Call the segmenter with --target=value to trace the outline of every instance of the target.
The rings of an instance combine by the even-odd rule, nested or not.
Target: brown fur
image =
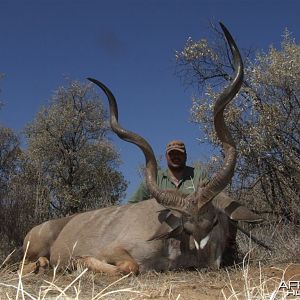
[[[50,259],[50,250],[52,245],[65,225],[74,217],[74,215],[66,217],[47,221],[39,225],[34,227],[29,231],[24,240],[23,246],[23,250],[26,255],[26,259],[30,261],[34,261],[39,259],[41,257],[45,257]]]
[[[75,262],[83,265],[96,272],[103,272],[111,275],[131,273],[135,274],[149,270],[163,271],[184,268],[219,267],[223,260],[223,255],[231,242],[235,239],[235,232],[228,217],[220,210],[212,206],[210,215],[214,216],[218,220],[213,228],[209,228],[209,232],[202,233],[203,236],[211,236],[204,248],[197,250],[193,242],[193,236],[184,231],[179,231],[169,238],[147,241],[162,224],[158,217],[161,210],[166,209],[157,203],[155,199],[150,199],[139,203],[105,208],[78,214],[71,217],[46,222],[32,229],[25,238],[24,247],[27,241],[31,241],[26,255],[29,261],[36,260],[38,254],[46,254],[51,266],[58,266],[64,268],[70,266]],[[199,245],[202,240],[198,240]]]

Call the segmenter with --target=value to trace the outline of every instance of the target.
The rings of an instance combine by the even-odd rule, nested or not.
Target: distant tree
[[[239,157],[234,184],[237,189],[242,189],[244,196],[246,191],[255,192],[255,197],[264,202],[264,209],[290,221],[299,222],[300,212],[300,56],[300,44],[298,46],[287,29],[284,33],[280,50],[271,45],[267,53],[259,52],[253,58],[250,51],[244,54],[245,68],[244,84],[238,96],[231,104],[226,114],[227,121],[238,145]],[[217,145],[218,143],[212,125],[212,111],[213,103],[220,90],[220,86],[229,81],[233,72],[233,67],[230,52],[220,32],[213,26],[214,42],[210,43],[206,40],[195,41],[188,39],[182,51],[176,52],[177,70],[184,83],[197,87],[197,91],[205,91],[205,95],[194,97],[191,112],[193,121],[199,124],[202,132],[208,139],[199,139]]]
[[[61,87],[55,92],[49,105],[41,109],[34,120],[25,128],[25,134],[27,138],[28,148],[26,155],[27,170],[33,170],[32,175],[40,190],[36,192],[36,210],[42,212],[48,205],[50,214],[60,216],[118,203],[123,195],[127,185],[122,175],[118,170],[120,162],[119,155],[107,137],[109,130],[105,111],[99,97],[92,89],[90,84],[82,84],[78,82],[72,82],[66,87]]]
[[[5,238],[10,241],[16,227],[14,220],[14,213],[15,204],[10,197],[10,188],[12,179],[16,172],[18,164],[18,158],[21,152],[20,147],[20,143],[19,139],[15,133],[10,129],[1,125],[0,128],[0,234],[2,238],[1,241],[2,245]],[[12,245],[14,240],[12,239]]]
[[[7,193],[8,182],[11,176],[15,169],[16,165],[16,161],[17,157],[20,152],[20,148],[19,147],[20,143],[18,138],[11,129],[7,128],[3,126],[0,126],[0,196]]]
[[[41,181],[36,180],[37,174],[36,170],[32,171],[32,166],[26,163],[25,155],[20,147],[20,138],[10,129],[0,124],[0,257],[6,256],[16,246],[21,246],[25,234],[32,225],[46,218],[36,211],[36,206],[35,199],[38,199],[38,191],[42,190],[42,185]],[[0,101],[0,110],[4,103]],[[0,74],[0,79],[3,79],[3,74]],[[31,166],[31,170],[27,169]]]

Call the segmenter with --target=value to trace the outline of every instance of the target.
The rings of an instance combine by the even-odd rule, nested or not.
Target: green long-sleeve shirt
[[[201,184],[207,182],[208,178],[207,173],[203,169],[186,166],[184,172],[182,179],[181,179],[176,187],[175,183],[171,179],[168,170],[159,170],[157,176],[157,183],[159,188],[164,189],[177,189],[187,194],[194,192],[199,183]],[[134,203],[151,198],[151,195],[146,185],[146,181],[143,181],[128,202],[130,203]]]

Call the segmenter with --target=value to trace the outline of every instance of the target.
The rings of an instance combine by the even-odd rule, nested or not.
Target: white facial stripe
[[[209,240],[210,236],[209,233],[207,236],[200,241],[200,248],[203,249],[206,245]]]
[[[199,243],[194,239],[193,238],[195,245],[196,249],[199,250]]]

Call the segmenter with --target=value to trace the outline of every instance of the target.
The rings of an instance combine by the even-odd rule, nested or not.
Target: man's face
[[[181,169],[185,167],[186,161],[186,154],[182,152],[175,150],[170,150],[166,155],[167,163],[169,168],[172,169]]]

